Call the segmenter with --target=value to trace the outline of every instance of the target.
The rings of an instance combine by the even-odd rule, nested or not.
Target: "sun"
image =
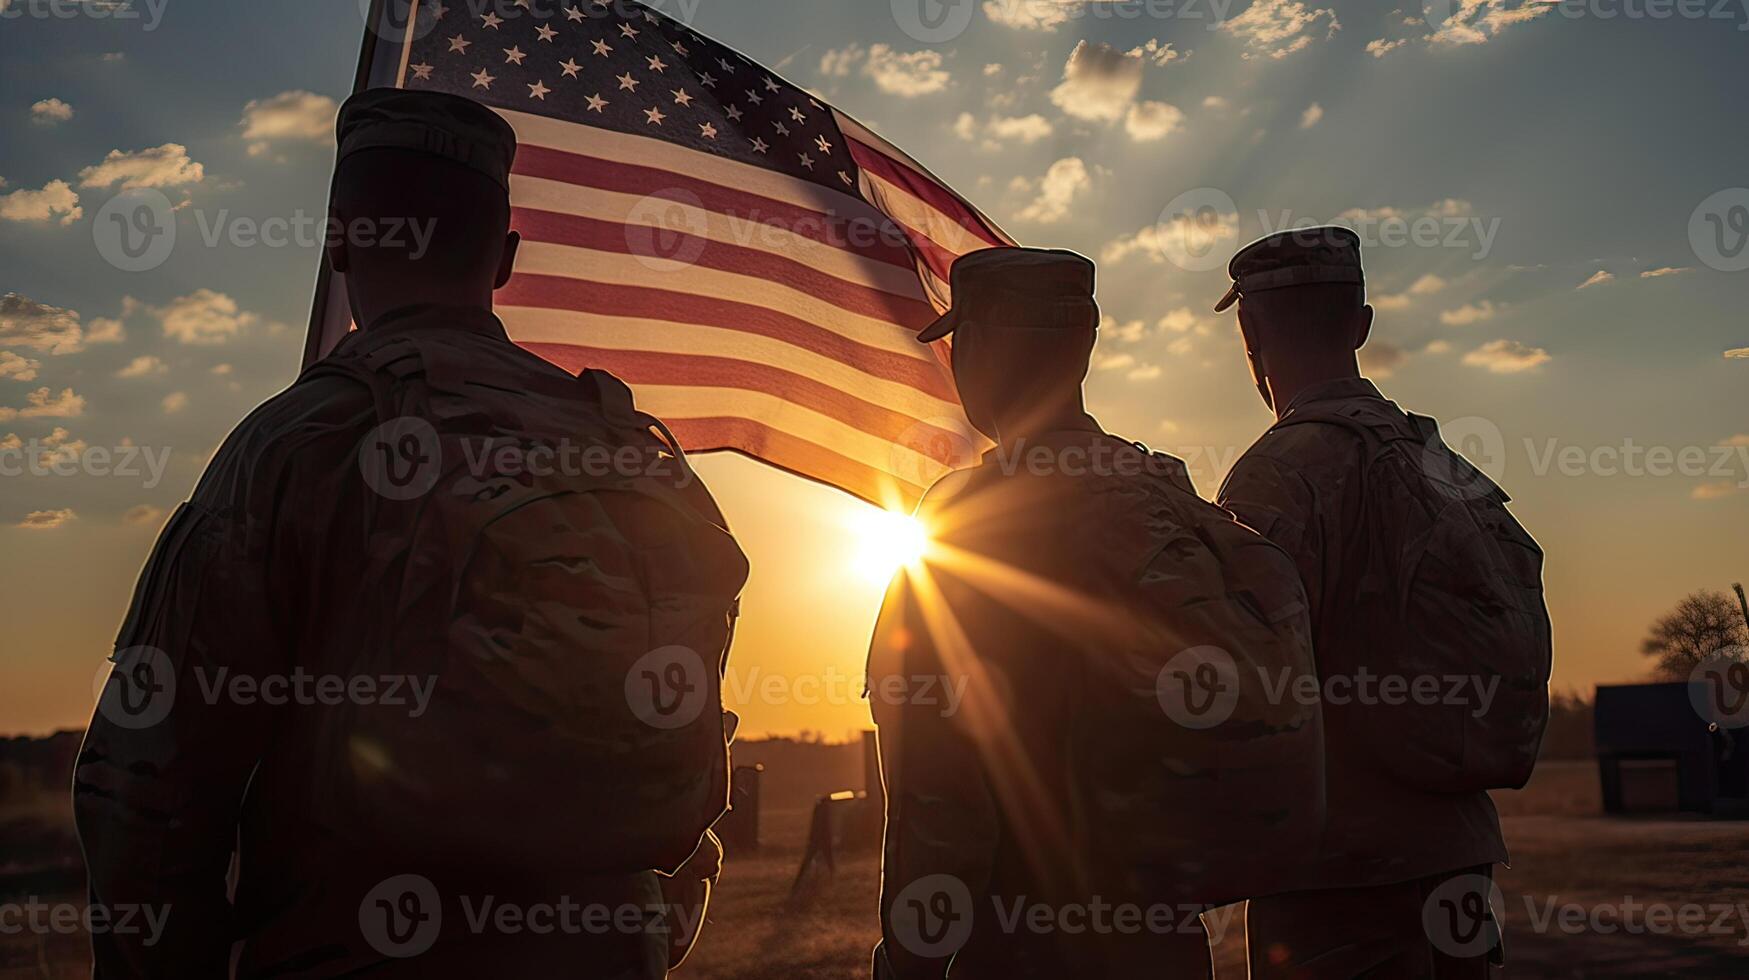
[[[902,568],[913,566],[921,561],[929,547],[928,531],[922,521],[908,514],[871,507],[858,508],[849,522],[855,539],[850,561],[857,573],[873,583],[884,585]]]

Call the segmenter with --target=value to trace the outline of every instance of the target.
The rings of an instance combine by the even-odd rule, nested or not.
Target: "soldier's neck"
[[[1098,423],[1085,409],[1081,403],[1075,402],[1052,411],[1035,414],[1020,420],[1013,420],[999,426],[999,441],[1007,447],[1033,440],[1046,433],[1083,431],[1096,432],[1103,431]]]
[[[1278,419],[1285,415],[1289,407],[1300,394],[1309,388],[1326,382],[1357,379],[1361,377],[1356,358],[1351,354],[1345,358],[1337,357],[1324,362],[1300,361],[1290,367],[1270,372],[1268,381],[1273,409]]]

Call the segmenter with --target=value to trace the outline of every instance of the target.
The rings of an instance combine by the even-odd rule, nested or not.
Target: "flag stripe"
[[[857,365],[870,374],[905,384],[941,399],[956,400],[953,390],[940,371],[920,359],[859,342],[788,313],[745,302],[622,283],[518,272],[498,294],[503,305],[576,310],[615,316],[644,316],[659,320],[699,324],[734,324],[737,328],[811,349],[845,363]]]
[[[922,392],[914,387],[869,374],[859,365],[847,364],[811,349],[720,325],[704,325],[659,321],[653,319],[592,314],[569,310],[503,306],[499,308],[512,339],[525,346],[578,344],[641,352],[680,352],[758,362],[815,379],[919,420],[958,418],[963,411],[958,404]],[[933,350],[928,351],[929,360],[934,364]]]
[[[929,216],[927,227],[934,239],[954,247],[960,253],[1006,244],[969,217],[957,196],[853,139],[850,143],[851,153],[867,178],[881,183],[916,203],[905,210],[913,214]],[[882,207],[889,214],[895,214],[891,209]]]
[[[670,268],[670,275],[687,275],[674,269],[683,255],[695,267],[783,284],[857,315],[907,325],[918,331],[936,315],[932,306],[919,298],[904,298],[835,277],[787,256],[724,243],[678,230],[668,231],[523,208],[514,211],[513,226],[530,242],[618,253]],[[654,235],[662,235],[659,252],[652,252]]]
[[[927,487],[900,478],[883,467],[873,467],[847,458],[825,447],[774,429],[755,419],[730,417],[674,419],[670,426],[676,437],[690,451],[732,450],[811,479],[828,483],[872,503],[887,506],[919,499]]]

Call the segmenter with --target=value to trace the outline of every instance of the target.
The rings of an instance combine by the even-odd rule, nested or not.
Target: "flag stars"
[[[592,42],[595,56],[608,57],[613,49],[605,40],[597,39]]]
[[[521,66],[526,56],[520,49],[518,45],[508,49],[504,49],[505,59],[506,63],[511,63]]]
[[[634,39],[639,36],[640,32],[628,23],[622,23],[620,26],[620,31],[623,36],[628,39]]]
[[[791,132],[787,126],[781,122],[775,122],[774,127],[778,134],[785,137],[789,136]]]
[[[766,154],[770,146],[761,138],[756,138],[751,140],[752,147],[755,152],[761,154]]]
[[[781,91],[780,86],[768,75],[764,80],[764,84],[767,90],[771,92],[776,93]]]
[[[558,32],[549,26],[542,25],[537,28],[537,34],[540,41],[550,43],[557,36]]]
[[[587,98],[587,110],[601,114],[610,103],[606,100],[598,93]]]
[[[709,71],[700,73],[700,82],[703,87],[712,88],[716,87],[717,79]]]
[[[586,16],[580,8],[576,7],[570,7],[565,10],[565,16],[570,20],[574,22],[582,22]]]
[[[503,23],[503,19],[498,16],[494,13],[489,12],[482,16],[482,22],[485,27],[496,30]]]
[[[733,74],[735,70],[734,65],[726,59],[719,58],[717,62],[721,70],[728,74]]]
[[[852,186],[854,182],[850,175],[846,172],[841,170],[837,172],[837,174],[841,181],[848,186]]]
[[[668,65],[658,56],[652,56],[646,59],[650,70],[660,73],[664,72]]]
[[[442,20],[448,12],[448,8],[440,2],[429,9],[431,13],[433,20]]]
[[[689,108],[693,98],[684,88],[677,89],[672,92],[674,102],[679,105]]]
[[[816,163],[806,152],[799,154],[799,159],[801,166],[810,171],[814,170]]]
[[[617,77],[619,84],[619,90],[624,91],[635,91],[640,83],[629,72]]]
[[[762,104],[763,98],[755,90],[749,89],[746,94],[750,102],[756,106]]]
[[[543,84],[545,83],[537,79],[537,82],[529,85],[531,99],[537,99],[544,101],[546,96],[551,90]]]
[[[700,135],[713,141],[717,138],[718,132],[712,123],[707,122],[700,126]]]
[[[726,111],[727,117],[732,121],[739,122],[744,114],[737,105],[730,105]]]
[[[486,69],[482,69],[470,76],[473,81],[472,87],[485,89],[489,90],[492,83],[496,80],[495,76],[490,75]]]
[[[674,40],[671,44],[673,51],[678,55],[684,58],[690,53],[688,48],[678,40]]]
[[[832,144],[822,136],[816,137],[815,144],[823,155],[829,155],[831,152]]]
[[[798,108],[791,107],[789,111],[792,119],[798,123],[805,123],[807,118],[805,114],[801,112]]]
[[[648,124],[661,125],[666,118],[659,108],[654,107],[644,110]]]
[[[424,62],[410,66],[416,80],[426,80],[430,79],[434,66]]]
[[[449,53],[461,53],[465,54],[467,48],[473,43],[459,34],[449,39]]]
[[[572,59],[568,59],[560,64],[561,69],[565,77],[576,78],[583,67]]]

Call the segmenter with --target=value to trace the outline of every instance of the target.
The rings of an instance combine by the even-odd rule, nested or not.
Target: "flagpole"
[[[323,328],[330,299],[332,274],[325,252],[321,257],[314,293],[312,309],[301,366],[306,367],[318,360],[322,354]],[[365,31],[358,60],[352,92],[356,93],[367,87],[377,51],[386,0],[373,0],[365,21]]]

